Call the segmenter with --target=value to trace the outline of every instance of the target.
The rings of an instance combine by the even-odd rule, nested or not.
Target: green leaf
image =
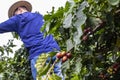
[[[81,58],[78,58],[76,61],[77,64],[75,64],[75,71],[79,74],[81,70],[82,67]]]
[[[20,38],[16,32],[12,32],[12,36],[17,39],[21,39]]]
[[[89,6],[87,2],[85,1],[83,2],[82,3],[79,7],[77,13],[76,11],[76,16],[77,20],[76,20],[74,25],[75,27],[79,27],[84,24],[87,18],[85,14],[84,15],[83,10],[86,9],[84,8]]]
[[[74,46],[71,39],[68,39],[66,42],[67,47],[67,51],[71,50]]]
[[[39,75],[40,76],[45,74],[50,66],[50,63],[46,65],[46,61],[48,57],[48,54],[41,54],[37,60],[36,63],[36,65],[35,65],[38,73]]]
[[[64,15],[65,17],[64,17],[63,26],[64,28],[68,28],[71,27],[72,24],[71,23],[72,23],[72,18],[74,18],[72,16],[73,9],[75,5],[74,1],[71,0],[71,1],[68,1],[65,8],[65,11],[67,9],[67,12],[64,13]],[[69,8],[68,8],[69,7]],[[69,10],[68,10],[69,9]]]
[[[114,6],[119,4],[120,0],[108,0],[109,3]]]
[[[87,23],[88,25],[89,23],[89,26],[93,27],[93,28],[97,26],[101,23],[102,23],[101,19],[99,18],[93,17],[89,17]]]
[[[64,11],[67,12],[68,11],[70,7],[70,3],[67,1],[65,5]]]
[[[53,28],[50,29],[49,33],[52,34],[56,32],[60,26],[61,25],[60,22],[56,24],[55,24]]]
[[[77,32],[74,33],[73,39],[75,43],[75,46],[81,42],[80,39],[80,38],[82,34],[82,27],[81,27],[85,22],[87,18],[86,16],[83,12],[83,10],[86,9],[84,8],[89,6],[87,2],[85,0],[79,7],[77,12],[76,13],[76,19],[74,24],[72,24],[76,27],[77,31]]]
[[[57,52],[50,52],[49,55],[50,57],[54,57],[55,56]],[[55,51],[56,51],[56,50],[55,49]]]
[[[66,15],[63,23],[63,27],[65,28],[68,28],[72,26],[72,17],[73,19],[72,14],[68,14],[67,17]]]
[[[2,55],[4,55],[4,49],[1,45],[0,47],[0,52],[2,52],[1,56]]]
[[[74,0],[76,3],[82,1],[80,0]]]
[[[66,73],[67,69],[70,69],[70,63],[68,59],[67,61],[63,63],[61,69],[62,67],[63,73]]]
[[[48,76],[48,80],[61,80],[61,77],[60,77],[53,73],[53,74]]]
[[[80,38],[82,36],[81,29],[77,29],[78,31],[77,32],[74,32],[74,35],[73,35],[73,41],[75,42],[75,46],[77,46],[81,41],[80,41]],[[79,32],[80,31],[80,32]]]
[[[46,75],[50,67],[50,61],[49,64],[45,65],[44,68],[40,69],[38,73],[38,76],[41,76]]]
[[[73,0],[69,0],[71,1],[68,1],[70,6],[69,11],[68,9],[67,14],[71,13],[72,11],[73,13],[73,9],[75,5],[75,2]],[[67,6],[66,5],[66,7],[67,7]]]
[[[77,74],[73,74],[73,77],[69,80],[79,80],[79,76]]]

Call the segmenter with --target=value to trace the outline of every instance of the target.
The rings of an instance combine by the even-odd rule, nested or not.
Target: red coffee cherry
[[[86,33],[91,32],[91,28],[89,27],[85,29],[84,28],[83,34],[88,34]]]
[[[66,60],[67,62],[68,57],[67,59],[67,56],[63,56],[62,60],[63,64]]]
[[[65,55],[69,58],[73,57],[71,56],[73,55],[69,52]]]
[[[56,56],[58,59],[62,58],[62,56],[61,52],[58,52],[56,55]]]
[[[89,38],[88,37],[86,34],[85,36],[83,36],[82,40],[85,41]]]
[[[66,52],[64,51],[61,52],[62,57],[66,55]]]

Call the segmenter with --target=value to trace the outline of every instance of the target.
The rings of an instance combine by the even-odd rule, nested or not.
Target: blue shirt
[[[10,18],[4,22],[0,24],[0,33],[10,32],[14,32],[18,33],[26,48],[29,49],[29,59],[31,59],[36,56],[40,55],[41,53],[45,53],[50,52],[56,50],[60,50],[60,49],[57,43],[54,39],[52,35],[47,35],[49,36],[44,37],[44,35],[41,31],[40,33],[40,29],[44,23],[43,16],[41,14],[37,13],[25,12],[25,13],[17,15],[14,16]]]

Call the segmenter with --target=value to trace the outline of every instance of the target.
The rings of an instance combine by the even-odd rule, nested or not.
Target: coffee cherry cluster
[[[117,73],[117,72],[120,68],[120,63],[117,62],[117,63],[112,64],[107,70],[107,71],[109,74],[113,74]]]
[[[105,73],[101,72],[99,72],[101,73],[97,76],[103,80],[107,80],[111,78],[115,78],[112,76],[117,75],[118,71],[119,73],[120,67],[120,63],[118,62],[113,64],[106,69],[108,70],[103,72]]]
[[[100,80],[108,80],[106,79],[110,76],[106,73],[100,72],[98,76],[100,78],[102,79]]]
[[[86,34],[92,31],[93,30],[89,27],[85,29],[84,28],[83,34]]]
[[[72,56],[70,52],[61,51],[62,52],[58,52],[56,55],[56,56],[58,59],[62,59],[62,62],[64,62],[71,58]]]
[[[87,40],[89,35],[92,31],[93,30],[89,27],[85,29],[84,28],[82,40],[85,41]]]

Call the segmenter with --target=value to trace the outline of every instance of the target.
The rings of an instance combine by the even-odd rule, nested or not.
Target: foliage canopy
[[[64,50],[72,53],[73,57],[64,63],[62,65],[63,74],[65,75],[66,80],[115,80],[119,80],[120,78],[119,74],[120,70],[120,22],[119,24],[120,18],[120,0],[103,0],[105,1],[97,0],[69,0],[68,2],[67,0],[65,7],[61,7],[56,11],[53,10],[44,16],[45,22],[42,29],[40,30],[45,33],[45,37],[47,34],[53,34],[53,35],[57,41],[61,48],[61,50]],[[26,80],[31,77],[28,75],[30,71],[30,69],[29,65],[24,65],[29,63],[27,62],[26,56],[27,57],[23,47],[19,50],[19,51],[15,53],[15,57],[11,59],[12,58],[8,58],[2,57],[1,58],[0,66],[1,68],[0,72],[5,75],[6,73],[8,77],[3,77],[13,80],[17,78],[19,80],[23,80],[20,78],[24,76],[25,80]],[[2,47],[0,47],[0,51],[3,53],[6,48]],[[10,46],[8,46],[7,49],[10,53]],[[18,69],[19,68],[20,70],[16,72],[14,69]],[[28,74],[25,73],[27,72]]]

